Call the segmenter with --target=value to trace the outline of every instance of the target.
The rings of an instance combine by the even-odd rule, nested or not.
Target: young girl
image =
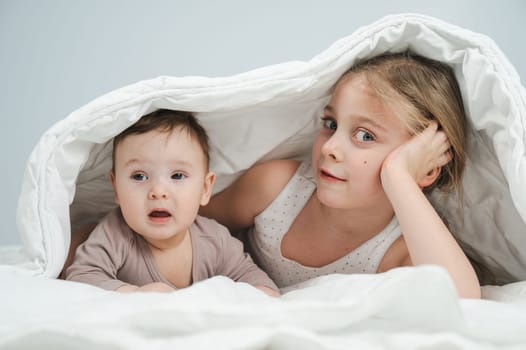
[[[451,69],[441,63],[405,52],[380,56],[358,64],[345,73],[337,83],[321,120],[322,127],[313,145],[311,161],[277,160],[255,165],[229,187],[213,197],[210,203],[201,209],[201,214],[215,219],[233,231],[249,228],[247,243],[252,256],[281,288],[329,273],[377,273],[401,266],[436,264],[448,270],[460,297],[480,298],[480,288],[476,275],[466,256],[423,193],[434,188],[443,190],[454,188],[461,194],[460,181],[465,161],[466,119],[458,86]]]

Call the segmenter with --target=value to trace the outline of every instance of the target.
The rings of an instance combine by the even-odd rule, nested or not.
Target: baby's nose
[[[148,198],[152,200],[162,199],[166,199],[168,198],[168,194],[166,190],[165,191],[165,187],[160,184],[155,184],[150,190],[148,194]]]

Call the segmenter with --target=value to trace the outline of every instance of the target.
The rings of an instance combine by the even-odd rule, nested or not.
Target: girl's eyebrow
[[[376,120],[372,118],[365,116],[361,116],[361,115],[357,117],[358,122],[361,123],[370,124],[374,127],[380,129],[385,132],[389,131],[387,129],[387,128]]]
[[[332,106],[328,105],[327,104],[324,108],[324,112],[325,111],[329,112],[334,113],[334,108]]]
[[[370,124],[374,127],[380,129],[385,132],[387,132],[388,131],[386,127],[374,119],[367,116],[359,115],[355,119],[360,123],[365,123]],[[334,114],[335,112],[334,108],[329,105],[324,106],[324,111],[327,112]]]

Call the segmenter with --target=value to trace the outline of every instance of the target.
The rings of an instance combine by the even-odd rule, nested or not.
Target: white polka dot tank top
[[[375,273],[384,255],[393,242],[402,234],[395,216],[391,221],[381,232],[348,254],[327,265],[320,267],[308,267],[286,258],[281,255],[281,240],[288,231],[294,220],[316,189],[316,184],[312,174],[311,162],[303,162],[278,197],[261,213],[255,219],[254,226],[246,237],[249,251],[254,259],[269,275],[280,288],[287,287],[318,276],[335,273],[349,274],[354,273]]]

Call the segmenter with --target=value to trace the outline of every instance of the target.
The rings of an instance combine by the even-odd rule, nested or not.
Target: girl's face
[[[391,205],[383,190],[380,179],[380,173],[383,162],[390,152],[410,138],[410,134],[404,123],[377,97],[365,78],[358,73],[346,77],[339,82],[324,112],[322,128],[317,136],[313,146],[312,161],[315,177],[317,181],[317,194],[319,201],[328,207],[342,209],[377,209]]]

